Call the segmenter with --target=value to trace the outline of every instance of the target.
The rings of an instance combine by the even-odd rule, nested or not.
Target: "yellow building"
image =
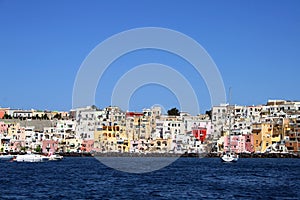
[[[289,125],[289,120],[287,119],[281,118],[277,117],[279,118],[273,118],[266,121],[268,122],[263,123],[262,126],[262,147],[261,151],[264,152],[266,152],[269,147],[271,147],[271,145],[280,143],[285,138],[285,134],[288,129]],[[268,149],[271,150],[272,148]]]
[[[152,143],[154,144],[150,150],[156,152],[162,153],[166,153],[169,152],[172,140],[164,139],[157,139]]]
[[[261,136],[262,134],[261,152],[265,152],[270,145],[272,145],[272,138],[273,128],[273,124],[271,123],[264,123],[260,124],[262,125]]]
[[[255,153],[256,152],[261,152],[262,135],[262,127],[261,123],[256,123],[252,125],[253,142],[253,144]]]
[[[132,112],[128,112],[126,115],[126,132],[128,136],[128,139],[133,140],[138,140],[142,139],[149,140],[151,135],[152,127],[151,121],[151,117],[147,116],[143,116],[145,115],[142,113]]]
[[[100,141],[102,137],[102,126],[101,128],[99,127],[95,129],[94,134],[94,148],[97,152],[101,152],[101,144],[100,142],[102,141]]]
[[[288,128],[288,120],[278,118],[274,118],[274,119],[267,120],[266,122],[262,123],[256,123],[252,125],[253,143],[254,148],[255,152],[266,152],[269,147],[273,144],[278,143],[282,140],[284,139],[285,133]]]
[[[94,137],[95,142],[94,145],[95,149],[100,152],[129,152],[130,143],[125,130],[125,127],[116,125],[117,126],[102,126],[102,128],[97,128],[99,129],[95,130]]]
[[[279,142],[285,138],[286,134],[287,131],[290,130],[290,119],[286,118],[277,118],[274,122],[272,138],[272,142]]]

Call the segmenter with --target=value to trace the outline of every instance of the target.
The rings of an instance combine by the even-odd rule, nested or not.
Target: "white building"
[[[13,112],[13,117],[16,118],[20,117],[27,118],[31,118],[33,114],[33,112],[32,111],[20,110],[16,110],[14,111]]]
[[[94,132],[97,127],[102,125],[101,121],[102,122],[103,122],[105,118],[103,120],[104,115],[104,111],[100,111],[92,108],[88,108],[84,110],[81,109],[76,112],[76,128],[75,130],[77,137],[85,140],[93,140],[94,138]],[[70,125],[72,124],[68,124],[67,126]]]
[[[214,106],[212,109],[212,119],[213,131],[212,135],[214,139],[215,140],[216,140],[221,136],[223,131],[227,128],[227,129],[229,128],[225,126],[228,126],[228,120],[229,112],[228,114],[229,105],[227,104],[222,104],[219,106]]]

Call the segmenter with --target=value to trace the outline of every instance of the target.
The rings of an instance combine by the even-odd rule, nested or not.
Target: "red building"
[[[193,136],[195,137],[200,141],[202,142],[200,143],[204,143],[205,139],[206,139],[207,129],[202,127],[196,127],[192,129]]]
[[[127,112],[126,114],[126,118],[129,117],[137,117],[135,116],[140,117],[144,116],[144,113],[138,112]]]
[[[0,108],[0,118],[3,119],[5,114],[8,112],[9,108]]]

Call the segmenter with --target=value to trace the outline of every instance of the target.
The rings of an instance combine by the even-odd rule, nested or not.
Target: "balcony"
[[[255,130],[261,130],[262,127],[260,126],[252,126],[252,129]]]

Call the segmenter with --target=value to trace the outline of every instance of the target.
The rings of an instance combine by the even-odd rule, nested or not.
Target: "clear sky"
[[[300,0],[271,0],[217,1],[212,0],[178,1],[141,0],[121,1],[92,1],[61,0],[49,1],[30,1],[0,0],[0,73],[1,77],[0,94],[0,107],[31,109],[68,110],[72,108],[72,99],[73,85],[80,65],[92,49],[101,42],[113,35],[129,29],[143,27],[162,27],[179,31],[191,37],[204,47],[216,64],[222,76],[226,90],[232,86],[232,103],[241,105],[264,104],[269,99],[277,99],[300,100],[300,86],[299,82],[300,66]],[[125,55],[112,64],[99,83],[96,95],[96,105],[101,108],[110,105],[110,98],[112,89],[117,80],[127,71],[135,66],[146,63],[153,62],[165,64],[173,67],[185,76],[189,80],[197,95],[201,112],[209,109],[211,105],[209,94],[203,79],[183,60],[171,54],[156,50],[142,50]],[[178,101],[168,89],[157,85],[147,85],[135,91],[130,102],[130,108],[135,111],[156,104],[162,105],[167,109],[178,106]]]

